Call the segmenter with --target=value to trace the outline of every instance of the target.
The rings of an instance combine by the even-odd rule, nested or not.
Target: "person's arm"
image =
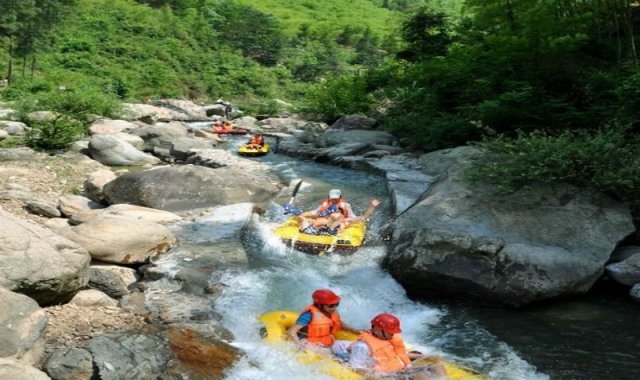
[[[364,212],[360,219],[363,221],[367,221],[381,202],[380,200],[374,198],[370,201],[368,209]]]
[[[308,311],[303,313],[297,318],[296,323],[292,327],[287,330],[287,332],[290,338],[299,349],[304,349],[302,342],[298,335],[301,329],[309,325],[312,319],[312,314]]]
[[[314,218],[315,217],[317,217],[322,207],[322,205],[315,209],[316,210],[306,212],[302,214],[302,216]]]
[[[407,353],[407,355],[411,361],[420,360],[424,360],[432,362],[437,362],[441,360],[441,357],[437,355],[427,355],[420,353],[422,352],[415,351],[411,351]]]
[[[304,347],[298,335],[298,332],[305,326],[297,324],[295,324],[290,328],[289,328],[287,332],[290,338],[298,348],[303,349]]]
[[[342,330],[353,333],[354,334],[358,335],[362,332],[360,330],[356,329],[349,325],[341,321],[341,330]]]

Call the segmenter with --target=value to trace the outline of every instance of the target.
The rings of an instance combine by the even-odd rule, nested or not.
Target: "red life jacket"
[[[302,314],[308,311],[312,312],[312,317],[311,321],[307,326],[307,342],[327,347],[330,347],[334,341],[334,335],[341,327],[341,323],[340,318],[337,312],[331,312],[331,316],[328,317],[313,304],[306,307],[301,313]]]
[[[253,136],[250,141],[250,144],[256,144],[261,146],[264,145],[264,139],[260,136],[261,137],[255,136]]]
[[[353,215],[349,215],[349,209],[346,202],[343,198],[339,198],[338,202],[336,205],[338,209],[342,214],[345,218],[351,217]],[[329,198],[325,198],[327,199],[323,199],[322,204],[319,209],[318,212],[319,214],[328,210],[333,204]]]
[[[380,372],[387,373],[392,373],[403,369],[410,365],[411,362],[406,352],[406,349],[403,340],[399,334],[394,334],[390,340],[386,340],[378,338],[372,335],[370,331],[363,331],[358,338],[365,342],[371,351],[371,355],[375,362],[375,369]]]

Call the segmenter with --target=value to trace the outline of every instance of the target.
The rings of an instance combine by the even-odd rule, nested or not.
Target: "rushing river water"
[[[268,165],[286,182],[301,178],[305,182],[296,199],[296,206],[310,210],[333,188],[340,188],[357,213],[362,213],[371,197],[378,197],[384,201],[370,223],[365,246],[353,255],[316,257],[293,251],[280,243],[271,233],[272,228],[287,218],[280,205],[289,199],[290,194],[282,194],[260,218],[256,231],[244,237],[242,243],[249,257],[248,263],[224,268],[213,273],[211,281],[225,286],[215,302],[215,310],[223,316],[223,325],[235,335],[235,345],[246,351],[246,357],[227,373],[227,379],[326,379],[326,376],[261,342],[257,317],[264,312],[283,309],[298,311],[310,303],[310,295],[316,288],[330,288],[342,297],[339,311],[345,321],[356,328],[368,328],[370,319],[379,312],[391,312],[401,319],[404,339],[411,347],[481,371],[493,379],[516,380],[561,379],[640,379],[640,306],[624,298],[598,293],[550,304],[515,310],[481,308],[453,302],[449,303],[410,300],[397,282],[378,266],[386,248],[380,233],[391,217],[390,204],[383,179],[377,176],[296,159],[272,153],[258,160]],[[228,138],[230,149],[234,149],[248,138],[241,136]]]

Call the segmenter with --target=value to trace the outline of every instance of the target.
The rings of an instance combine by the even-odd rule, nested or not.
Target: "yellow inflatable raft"
[[[249,148],[247,144],[242,145],[237,151],[239,155],[248,156],[263,156],[269,153],[270,148],[269,144],[265,144],[259,149],[253,149]]]
[[[316,235],[303,233],[299,231],[298,223],[295,218],[291,218],[273,230],[274,234],[281,238],[285,244],[297,250],[308,253],[317,254],[323,254],[328,252],[343,253],[353,253],[363,244],[366,231],[366,223],[362,222],[353,223],[338,235]]]
[[[336,360],[331,357],[322,355],[316,352],[309,350],[302,352],[297,350],[291,349],[292,354],[302,363],[316,366],[322,372],[336,379],[345,380],[365,380],[363,376],[351,370]],[[280,310],[265,313],[260,316],[259,320],[264,326],[261,332],[263,339],[267,342],[276,344],[289,340],[287,331],[295,322],[298,316],[297,312]],[[435,362],[431,360],[419,360],[412,363],[414,367],[422,366],[435,363],[441,364],[445,367],[449,379],[454,380],[487,380],[487,377],[478,373],[473,370],[456,365],[442,360]],[[342,340],[355,340],[357,335],[343,331],[338,331],[336,338]]]

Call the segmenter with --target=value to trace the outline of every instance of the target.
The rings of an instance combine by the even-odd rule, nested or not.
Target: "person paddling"
[[[258,133],[251,137],[249,141],[246,145],[247,148],[252,149],[258,150],[262,148],[263,147],[265,143],[264,139],[260,133]]]
[[[331,348],[337,341],[334,336],[337,331],[343,330],[357,334],[361,332],[341,321],[340,316],[336,310],[340,303],[341,298],[332,291],[328,289],[319,289],[313,292],[312,297],[313,303],[305,308],[300,314],[295,324],[288,330],[288,334],[291,339],[299,348],[303,349],[309,347],[310,345],[325,348]]]
[[[439,360],[439,357],[429,357],[417,352],[408,352],[400,335],[401,331],[399,318],[387,313],[382,313],[371,319],[371,330],[362,331],[357,340],[348,346],[346,350],[350,353],[348,362],[350,367],[369,378],[383,379],[390,378],[397,378],[415,380],[448,380],[446,369],[440,364],[431,364],[414,368],[411,364],[413,360],[424,359]]]
[[[381,202],[376,199],[371,199],[369,207],[360,218],[354,212],[350,204],[346,200],[342,198],[340,189],[332,189],[329,193],[329,197],[323,200],[321,205],[313,211],[301,213],[297,216],[299,231],[313,234],[319,231],[322,227],[326,227],[335,234],[339,233],[347,227],[355,222],[368,220],[375,210],[375,209]]]

